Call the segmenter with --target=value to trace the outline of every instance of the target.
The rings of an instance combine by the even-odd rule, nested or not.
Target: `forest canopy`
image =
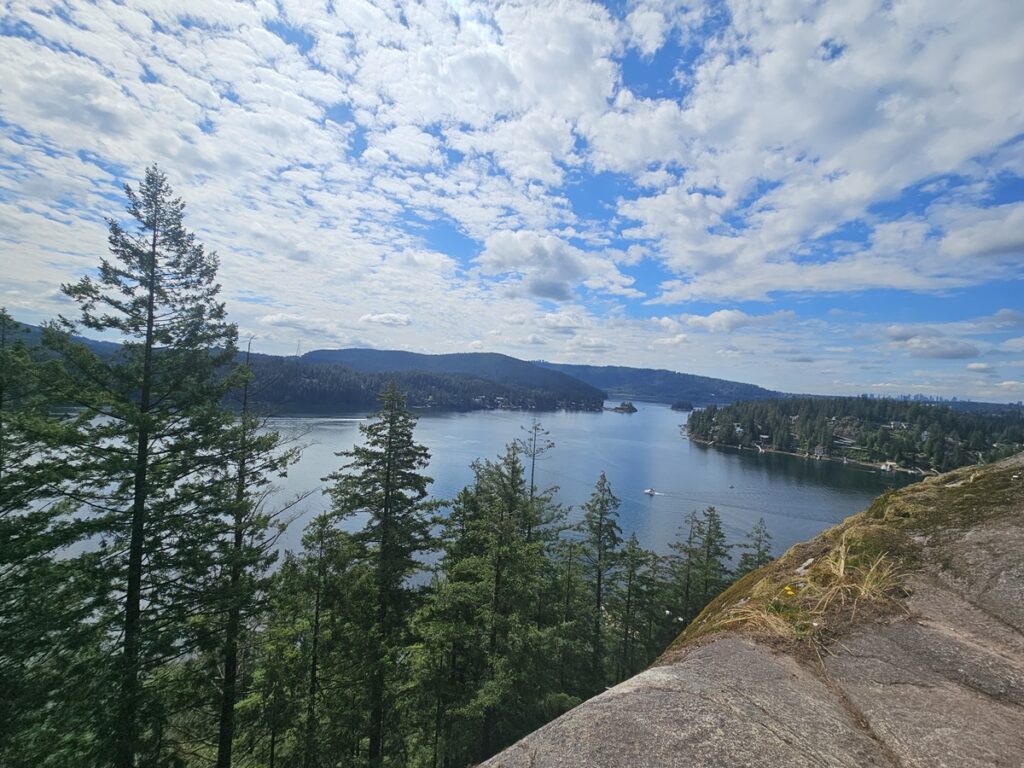
[[[541,398],[522,378],[507,390],[456,372],[358,373],[333,363],[262,357],[236,348],[237,330],[227,317],[217,280],[219,261],[184,227],[184,204],[155,165],[136,188],[126,186],[127,216],[109,223],[110,252],[83,278],[60,288],[77,312],[31,333],[0,309],[0,667],[0,765],[11,768],[51,766],[185,767],[470,766],[591,696],[646,667],[732,578],[771,559],[770,535],[761,521],[745,542],[728,542],[714,506],[686,516],[668,556],[656,555],[618,527],[619,499],[601,471],[577,519],[534,479],[535,462],[556,445],[536,419],[500,455],[474,461],[471,482],[451,500],[431,497],[427,449],[416,441],[417,420],[404,389],[434,398],[461,391],[470,396]],[[322,480],[331,508],[305,525],[300,549],[282,554],[277,543],[299,499],[279,499],[272,486],[300,456],[259,414],[260,401],[279,402],[297,389],[300,403],[325,402],[339,396],[378,406],[354,446],[337,446],[337,469]],[[543,372],[541,386],[577,387],[561,374]],[[118,335],[120,344],[87,342],[88,333]],[[524,369],[503,359],[486,363]]]
[[[883,398],[855,397],[797,397],[776,400],[743,402],[721,407],[713,406],[691,413],[685,429],[692,439],[728,446],[747,447],[850,459],[874,463],[892,461],[905,468],[944,471],[968,464],[990,462],[1017,452],[1024,446],[1024,408],[1016,407],[962,410],[948,404]]]

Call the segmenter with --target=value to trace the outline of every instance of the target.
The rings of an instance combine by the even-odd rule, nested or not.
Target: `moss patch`
[[[730,631],[751,635],[774,644],[814,646],[828,642],[839,630],[862,618],[900,612],[906,575],[922,565],[923,544],[950,537],[983,521],[1018,513],[1024,498],[1024,481],[1019,460],[1008,460],[992,466],[963,468],[878,497],[866,511],[853,516],[808,542],[799,544],[768,565],[740,579],[709,604],[672,644],[662,659],[669,662],[675,655],[719,632]]]

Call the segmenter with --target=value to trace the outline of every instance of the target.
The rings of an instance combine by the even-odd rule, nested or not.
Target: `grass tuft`
[[[980,521],[1009,514],[1024,501],[1024,483],[1011,479],[1021,468],[1004,462],[984,467],[968,467],[880,495],[865,512],[853,516],[809,542],[796,545],[780,558],[739,580],[708,605],[670,647],[668,654],[717,631],[732,630],[785,641],[826,642],[837,630],[865,613],[876,614],[896,610],[905,594],[904,583],[906,575],[921,565],[922,548],[930,541],[956,535]],[[805,570],[799,567],[809,559],[813,562]]]

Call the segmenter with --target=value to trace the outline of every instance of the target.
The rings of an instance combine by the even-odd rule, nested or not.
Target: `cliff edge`
[[[961,469],[879,497],[869,508],[737,582],[704,610],[654,667],[584,703],[482,764],[491,768],[651,768],[667,766],[775,766],[1010,767],[1024,766],[1024,453],[996,464]]]

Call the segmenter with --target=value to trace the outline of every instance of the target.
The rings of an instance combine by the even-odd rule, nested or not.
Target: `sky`
[[[1024,395],[1024,3],[983,0],[691,2],[427,2],[158,0],[92,3],[2,0],[0,18],[0,305],[27,323],[75,311],[58,287],[94,270],[106,249],[106,219],[124,219],[124,183],[136,185],[147,165],[157,162],[187,206],[186,226],[221,259],[219,275],[230,316],[259,352],[289,354],[325,347],[368,346],[430,352],[493,351],[533,360],[654,367],[740,380],[790,392],[910,394],[1012,402]]]

